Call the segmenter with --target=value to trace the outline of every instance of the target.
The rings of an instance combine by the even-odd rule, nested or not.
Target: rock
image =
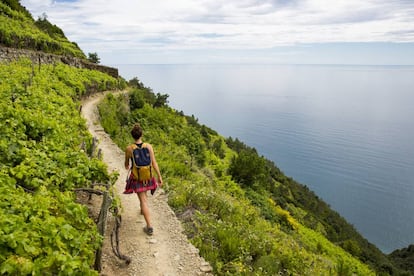
[[[198,255],[199,253],[199,249],[195,247],[192,245],[191,246],[189,252],[190,254],[194,254]]]
[[[204,261],[204,262],[201,263],[201,265],[200,270],[205,273],[212,272],[212,268],[209,263]]]

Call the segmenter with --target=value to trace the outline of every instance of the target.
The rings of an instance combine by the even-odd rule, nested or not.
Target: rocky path
[[[182,232],[182,226],[167,203],[167,195],[162,189],[158,189],[153,197],[148,193],[149,203],[154,231],[154,235],[149,237],[142,231],[145,224],[144,218],[140,214],[140,210],[138,198],[135,194],[129,195],[122,194],[124,187],[127,172],[123,166],[124,152],[112,141],[99,124],[99,117],[96,106],[104,95],[98,94],[84,100],[82,104],[82,114],[87,121],[88,128],[92,135],[98,139],[104,162],[107,164],[110,172],[117,171],[120,175],[116,183],[116,189],[122,203],[122,223],[120,231],[120,252],[133,260],[127,265],[113,254],[110,242],[111,225],[107,227],[103,250],[101,275],[114,275],[119,276],[128,275],[162,276],[211,275],[211,267],[200,257],[196,248],[188,242],[187,238]],[[114,222],[109,216],[109,225]],[[168,178],[163,180],[168,183]]]

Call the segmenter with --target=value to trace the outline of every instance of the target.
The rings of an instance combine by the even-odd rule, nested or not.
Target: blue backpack
[[[143,144],[132,144],[133,148],[132,153],[133,153],[132,162],[133,163],[132,170],[135,179],[141,182],[146,182],[152,179],[152,168],[151,164],[152,164],[150,153],[145,143],[141,143]]]

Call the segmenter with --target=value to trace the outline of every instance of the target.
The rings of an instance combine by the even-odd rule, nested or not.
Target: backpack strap
[[[135,165],[134,156],[134,151],[137,147],[138,149],[138,145],[134,143],[130,145],[131,149],[131,156],[130,158],[133,165]]]
[[[144,143],[144,142],[140,144],[136,144],[134,143],[135,146],[139,148],[146,148],[147,147],[147,143]]]

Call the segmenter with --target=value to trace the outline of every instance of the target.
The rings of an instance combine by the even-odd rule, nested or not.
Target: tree
[[[232,158],[229,168],[229,172],[233,179],[240,184],[246,186],[253,186],[256,182],[260,182],[267,177],[267,170],[266,163],[264,158],[257,155],[257,153],[253,150],[241,150],[238,155]]]
[[[129,86],[136,88],[140,88],[138,89],[144,88],[144,86],[142,82],[136,77],[134,77],[134,78],[128,81]]]
[[[100,63],[100,58],[99,58],[97,53],[95,52],[93,53],[88,53],[88,60],[93,63],[98,64]]]
[[[225,150],[223,149],[222,140],[220,139],[218,139],[214,141],[212,145],[212,149],[215,154],[222,159],[226,158],[225,157]]]
[[[154,108],[161,107],[165,106],[168,102],[167,100],[169,96],[168,94],[163,94],[157,93],[156,95],[156,99],[154,104],[153,105]]]
[[[145,102],[143,94],[141,90],[135,89],[129,93],[129,105],[131,110],[138,109],[142,108],[144,106]]]

